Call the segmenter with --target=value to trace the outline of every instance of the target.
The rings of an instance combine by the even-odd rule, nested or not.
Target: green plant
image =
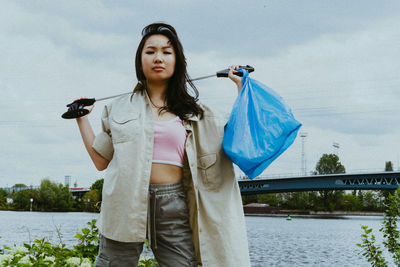
[[[400,200],[399,189],[395,191],[394,195],[389,195],[385,205],[384,221],[382,222],[382,226],[379,231],[383,232],[383,245],[391,254],[395,264],[400,267],[400,245],[399,241],[400,233],[398,229],[397,224],[400,214]],[[387,260],[382,256],[382,251],[380,246],[375,244],[376,242],[375,237],[372,233],[372,229],[366,226],[362,226],[364,233],[361,235],[362,239],[362,243],[357,245],[362,248],[362,255],[365,256],[372,266],[388,266]]]
[[[90,267],[94,266],[94,261],[98,252],[99,238],[99,234],[96,225],[96,219],[86,223],[90,226],[84,228],[73,237],[77,239],[78,244],[74,245],[72,249],[66,247],[66,245],[62,242],[61,235],[58,228],[57,230],[60,243],[56,245],[52,244],[44,239],[36,239],[30,244],[25,244],[22,246],[4,246],[0,251],[0,267],[7,266],[15,266],[20,267],[33,266],[37,267],[48,266],[56,267],[54,266],[70,267],[74,266],[85,267]],[[147,257],[141,257],[138,266],[145,267],[157,267],[158,265],[155,259]]]
[[[371,235],[372,229],[367,226],[362,226],[362,228],[364,232],[361,236],[362,238],[362,244],[356,244],[361,247],[362,247],[363,251],[362,250],[362,255],[367,258],[368,262],[370,262],[372,266],[377,267],[383,267],[388,266],[386,260],[383,258],[381,249],[380,247],[375,245],[375,237],[372,233]]]
[[[74,251],[67,248],[63,245],[59,245],[55,246],[48,242],[43,239],[37,239],[31,244],[25,244],[22,246],[18,246],[14,245],[13,247],[4,246],[4,250],[8,252],[0,255],[0,266],[68,266],[67,261],[75,255]],[[80,259],[80,263],[82,262],[88,263],[84,265],[80,264],[80,266],[90,266],[91,263],[89,259]]]
[[[400,202],[399,204],[400,198],[399,193],[397,190],[394,195],[389,195],[389,199],[386,210],[382,228],[379,230],[382,232],[385,239],[383,242],[384,245],[392,255],[393,258],[396,265],[399,266],[400,264],[400,247],[399,238],[400,234],[397,225],[399,219],[400,213]]]
[[[139,262],[138,267],[158,267],[158,263],[157,262],[154,258],[146,257],[140,257],[140,258]]]
[[[93,261],[94,261],[98,251],[99,245],[99,235],[98,230],[96,226],[96,221],[94,218],[93,220],[87,223],[90,227],[91,228],[86,228],[86,227],[81,230],[81,233],[78,233],[73,237],[78,239],[79,243],[79,244],[74,246],[75,252],[76,250],[76,255],[81,258],[89,258]]]

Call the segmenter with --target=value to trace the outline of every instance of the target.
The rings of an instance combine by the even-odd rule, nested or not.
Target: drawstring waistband
[[[147,226],[148,232],[148,236],[149,246],[153,249],[157,249],[156,236],[155,218],[156,198],[157,188],[153,189],[155,190],[149,190],[148,217],[147,222],[148,228]]]
[[[150,184],[149,188],[148,201],[147,225],[147,230],[149,245],[152,249],[157,250],[156,225],[156,218],[155,220],[157,205],[157,196],[158,196],[183,190],[183,183],[181,180],[180,182],[169,184]]]

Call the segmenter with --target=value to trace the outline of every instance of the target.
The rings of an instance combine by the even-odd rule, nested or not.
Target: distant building
[[[71,176],[70,175],[66,175],[65,178],[65,186],[66,186],[70,187],[71,183]]]
[[[90,188],[70,188],[70,191],[74,198],[82,198],[84,194],[90,191]]]

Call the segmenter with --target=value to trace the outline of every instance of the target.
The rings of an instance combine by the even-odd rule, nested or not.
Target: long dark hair
[[[182,119],[188,119],[190,116],[195,115],[202,118],[203,114],[203,109],[197,104],[199,93],[195,86],[191,81],[187,71],[186,57],[185,59],[182,45],[177,35],[176,31],[171,25],[163,23],[154,23],[145,27],[142,31],[142,39],[138,47],[135,60],[136,74],[138,81],[139,81],[145,84],[146,78],[142,69],[142,60],[141,55],[146,41],[151,35],[158,34],[164,35],[168,38],[174,49],[176,57],[175,68],[173,76],[169,79],[166,95],[166,106],[161,108],[160,112],[164,110],[174,113]],[[193,90],[194,96],[189,94],[186,83],[188,83]]]

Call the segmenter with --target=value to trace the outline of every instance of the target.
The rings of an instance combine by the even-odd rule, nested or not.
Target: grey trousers
[[[171,184],[151,184],[149,191],[149,199],[147,236],[149,244],[160,267],[197,267],[197,263],[195,260],[195,255],[192,238],[192,232],[189,223],[189,217],[185,193],[183,187],[183,182]],[[112,266],[125,267],[123,266],[137,267],[140,255],[143,249],[143,242],[120,242],[106,238],[101,235],[100,240],[99,252],[95,262],[96,267]]]

